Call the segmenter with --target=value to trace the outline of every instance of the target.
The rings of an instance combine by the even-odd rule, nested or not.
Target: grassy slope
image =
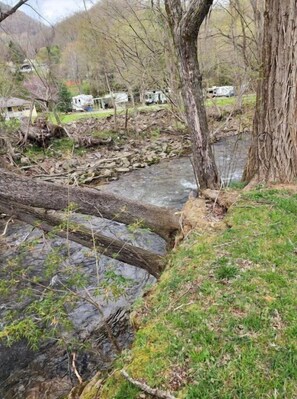
[[[198,399],[230,399],[297,398],[297,256],[297,196],[284,191],[259,190],[244,196],[227,216],[228,227],[223,231],[207,234],[193,233],[172,257],[171,264],[150,296],[141,307],[141,327],[137,333],[132,350],[125,353],[115,366],[120,370],[123,366],[133,378],[146,381],[150,386],[170,390],[177,398]],[[139,391],[116,372],[105,384],[100,399],[134,399],[139,397]]]

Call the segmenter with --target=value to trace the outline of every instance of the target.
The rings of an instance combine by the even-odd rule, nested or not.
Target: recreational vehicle
[[[145,94],[145,103],[146,105],[157,104],[164,104],[168,102],[168,99],[166,95],[163,91],[146,91]]]
[[[72,98],[72,110],[75,111],[81,111],[85,112],[88,111],[92,111],[94,104],[94,100],[92,95],[87,95],[81,94]]]

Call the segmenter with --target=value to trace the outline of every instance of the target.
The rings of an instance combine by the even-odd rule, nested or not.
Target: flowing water
[[[115,352],[104,328],[104,319],[107,319],[120,346],[125,347],[131,342],[133,335],[129,328],[128,317],[128,310],[136,299],[141,296],[145,288],[156,281],[146,271],[100,255],[75,243],[56,237],[46,238],[41,230],[21,223],[9,224],[7,235],[0,243],[0,277],[3,282],[9,276],[9,265],[19,263],[25,274],[32,278],[37,275],[45,286],[56,286],[61,289],[61,283],[65,282],[65,270],[78,270],[86,279],[86,288],[101,310],[81,298],[70,308],[68,313],[73,326],[71,335],[81,342],[88,342],[92,347],[78,353],[77,367],[83,378],[88,378],[94,370],[106,368],[115,356]],[[64,396],[77,381],[71,369],[71,354],[67,348],[59,346],[53,341],[46,341],[37,352],[32,351],[23,339],[9,348],[0,343],[0,399],[9,399],[13,398],[26,399],[40,398],[55,399]],[[161,206],[180,208],[187,199],[190,191],[196,188],[190,157],[185,157],[168,161],[124,175],[117,181],[100,188],[136,200]],[[106,235],[117,237],[160,254],[165,253],[165,241],[152,233],[137,231],[132,232],[123,224],[93,217],[73,214],[72,218],[91,227],[94,232],[104,231]],[[249,142],[249,136],[229,138],[214,145],[215,156],[222,180],[226,182],[235,181],[240,179],[246,159]],[[17,311],[21,317],[25,315],[27,306],[32,302],[32,298],[21,297],[17,290],[8,296],[0,295],[0,330],[5,324],[5,318],[13,311]],[[49,257],[58,252],[61,259],[60,269],[49,276],[45,272]],[[44,301],[41,292],[38,301]],[[48,391],[47,397],[42,395],[44,391]],[[65,332],[64,339],[68,338]]]
[[[159,206],[181,208],[186,201],[190,192],[196,188],[196,184],[190,157],[183,157],[176,159],[170,160],[142,169],[137,170],[130,174],[124,175],[117,181],[111,183],[103,187],[107,191],[142,202],[149,203]],[[221,178],[224,184],[240,180],[246,162],[248,149],[250,142],[250,136],[245,135],[228,138],[212,145],[216,161]]]

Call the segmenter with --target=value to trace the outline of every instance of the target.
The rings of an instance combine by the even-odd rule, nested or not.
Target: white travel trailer
[[[213,92],[213,96],[216,97],[231,97],[235,95],[235,91],[234,86],[219,86],[221,87],[216,87]]]
[[[168,99],[166,94],[162,91],[146,91],[145,94],[145,103],[146,105],[157,104],[164,104],[168,102]]]
[[[88,111],[92,111],[94,104],[94,99],[92,95],[89,95],[81,94],[72,98],[72,110],[75,111],[81,111],[85,112]]]
[[[114,104],[117,106],[120,106],[129,102],[128,94],[124,92],[116,92],[112,94],[107,94],[103,97],[94,98],[94,101],[97,106],[98,107],[103,109],[112,108],[113,108]]]

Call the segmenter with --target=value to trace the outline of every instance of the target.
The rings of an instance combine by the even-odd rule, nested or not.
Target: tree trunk
[[[179,64],[179,71],[182,88],[182,95],[185,108],[186,118],[187,124],[191,133],[192,141],[194,173],[201,189],[212,188],[210,189],[218,188],[219,182],[217,170],[209,141],[209,133],[202,88],[202,79],[199,67],[197,45],[197,39],[200,27],[202,23],[207,15],[214,0],[192,0],[186,4],[182,4],[181,0],[165,0],[165,6],[169,24]]]
[[[262,52],[262,75],[259,82],[253,132],[253,138],[248,160],[243,179],[248,182],[252,180],[256,182],[291,182],[297,179],[297,89],[297,5],[296,0],[266,0]]]
[[[56,184],[43,182],[34,180],[12,173],[0,168],[0,200],[7,202],[5,203],[14,202],[28,206],[52,210],[64,210],[71,205],[77,212],[102,217],[127,224],[139,224],[152,230],[167,240],[172,239],[174,234],[179,228],[179,220],[172,210],[151,205],[142,204],[125,198],[118,197],[113,194],[99,190],[93,189],[61,186]]]
[[[197,55],[197,36],[188,38],[179,37],[177,44],[180,57],[180,73],[182,85],[182,91],[185,109],[187,124],[191,133],[192,142],[193,160],[194,172],[198,179],[200,189],[204,189],[209,188],[213,189],[218,188],[219,182],[217,170],[209,139],[209,132],[206,112],[204,104],[202,85],[202,77],[200,71]]]

